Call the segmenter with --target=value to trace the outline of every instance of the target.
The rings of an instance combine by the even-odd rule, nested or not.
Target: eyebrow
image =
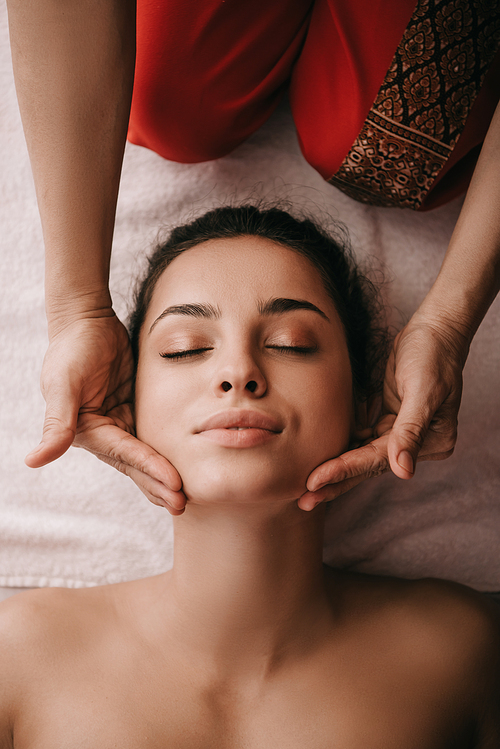
[[[214,319],[218,319],[221,317],[221,313],[220,309],[216,308],[209,304],[197,303],[199,304],[185,304],[173,305],[165,309],[155,320],[150,327],[149,332],[150,333],[158,322],[169,315],[181,315],[198,318]]]
[[[318,314],[326,320],[329,321],[329,319],[325,313],[315,305],[305,300],[285,298],[273,298],[264,303],[265,302],[258,302],[258,309],[260,314],[268,316],[269,315],[277,315],[297,310],[306,310],[314,312]]]
[[[273,298],[266,302],[258,301],[258,312],[264,316],[278,315],[298,310],[306,310],[314,312],[318,314],[329,322],[327,315],[315,305],[305,300],[285,298]],[[208,304],[199,303],[197,304],[185,304],[173,305],[165,309],[155,320],[152,324],[149,330],[149,335],[157,323],[164,318],[170,315],[183,315],[197,318],[212,319],[220,319],[221,315],[220,309]]]

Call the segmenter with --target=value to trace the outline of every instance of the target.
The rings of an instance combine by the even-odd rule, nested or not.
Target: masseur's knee
[[[222,3],[218,0],[137,0],[137,50],[134,89],[129,134],[130,141],[154,150],[166,159],[187,163],[217,159],[229,153],[253,133],[270,116],[287,85],[294,65],[302,47],[309,23],[311,0],[255,0],[251,3]]]
[[[149,93],[142,91],[140,95],[134,97],[128,137],[131,142],[149,148],[168,160],[183,163],[196,163],[220,158],[231,152],[255,131],[266,118],[261,116],[257,118],[251,107],[246,113],[226,102],[223,106],[214,101],[206,103],[205,107],[201,106],[204,97],[202,92],[194,91],[188,96],[166,95],[163,88],[161,99],[153,91]]]

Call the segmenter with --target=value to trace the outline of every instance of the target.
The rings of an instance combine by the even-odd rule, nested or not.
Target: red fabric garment
[[[250,4],[237,0],[182,0],[138,0],[137,64],[128,140],[153,150],[169,160],[188,163],[210,160],[226,155],[253,133],[271,114],[287,86],[302,151],[310,164],[327,180],[335,174],[361,130],[416,6],[414,0],[373,0],[370,4],[360,0],[255,0]],[[499,95],[500,64],[496,64],[484,83],[460,139],[420,208],[426,210],[448,201],[466,189]]]
[[[237,0],[138,0],[137,23],[137,63],[128,140],[154,150],[166,159],[187,163],[199,162],[218,158],[230,152],[264,123],[277,105],[288,83],[293,65],[299,55],[307,30],[312,0],[254,0],[248,3]]]
[[[302,150],[307,161],[327,180],[336,172],[360,130],[374,100],[415,6],[415,0],[374,0],[368,3],[362,0],[323,0],[315,3],[304,49],[292,73],[290,93],[291,106]]]

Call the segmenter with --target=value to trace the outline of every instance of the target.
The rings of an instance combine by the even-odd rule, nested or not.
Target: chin
[[[236,467],[232,468],[225,466],[218,465],[209,467],[197,466],[196,471],[192,469],[185,472],[179,471],[183,482],[183,490],[189,502],[193,504],[269,504],[273,502],[291,502],[297,500],[306,490],[307,471],[300,474],[291,475],[289,471],[283,471],[281,476],[276,474],[276,469],[271,473],[265,470],[265,466],[260,469]]]

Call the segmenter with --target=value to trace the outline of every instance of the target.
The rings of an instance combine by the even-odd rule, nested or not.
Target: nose
[[[245,389],[254,394],[258,386],[257,382],[255,380],[251,380],[245,384]],[[232,385],[229,381],[224,381],[221,385],[222,391],[227,392],[232,389]]]
[[[219,397],[223,397],[225,393],[231,392],[233,394],[250,395],[255,398],[262,397],[267,390],[267,383],[264,375],[260,367],[251,354],[242,352],[239,356],[233,357],[221,367],[217,373],[215,383],[216,393]]]

